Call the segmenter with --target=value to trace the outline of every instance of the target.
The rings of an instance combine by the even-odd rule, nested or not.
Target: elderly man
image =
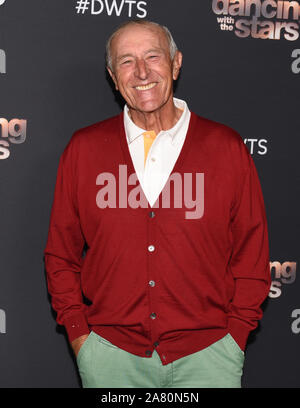
[[[189,110],[185,102],[173,97],[173,81],[178,78],[183,59],[168,29],[155,23],[146,21],[129,21],[118,28],[107,42],[107,68],[114,83],[126,102],[123,112],[117,116],[76,131],[63,152],[59,164],[45,257],[48,285],[59,324],[64,325],[76,357],[83,387],[240,387],[246,342],[250,331],[256,328],[262,313],[260,306],[268,294],[270,281],[267,223],[261,189],[253,161],[241,137],[228,127],[200,117]]]

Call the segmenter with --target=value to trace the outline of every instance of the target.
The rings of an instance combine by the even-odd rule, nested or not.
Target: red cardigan
[[[151,357],[153,350],[157,351],[164,365],[177,359],[205,348],[229,332],[243,350],[249,333],[255,328],[262,315],[260,306],[268,294],[270,283],[270,274],[267,224],[262,193],[255,165],[241,137],[230,128],[192,114],[188,131],[182,150],[173,170],[183,182],[181,195],[170,182],[170,205],[163,205],[161,193],[154,209],[148,206],[139,184],[125,177],[135,173],[127,143],[122,114],[74,132],[60,159],[45,254],[48,288],[57,317],[57,322],[65,326],[70,341],[92,330],[122,349],[142,357]],[[197,191],[205,193],[198,196],[198,218],[188,218],[187,213],[193,211],[185,201],[184,178],[187,173],[191,175],[193,199]],[[109,198],[109,206],[101,209],[104,200]]]

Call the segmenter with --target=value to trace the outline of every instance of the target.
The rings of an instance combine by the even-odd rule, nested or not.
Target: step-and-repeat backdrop
[[[0,0],[0,378],[0,387],[81,387],[75,363],[63,329],[56,324],[47,290],[43,258],[59,157],[75,130],[117,114],[122,108],[105,71],[104,56],[105,43],[112,30],[123,21],[130,19],[149,19],[168,26],[183,54],[183,68],[176,87],[176,96],[187,101],[190,109],[202,116],[227,124],[240,133],[256,164],[264,196],[269,228],[271,289],[263,306],[264,316],[258,329],[250,336],[246,354],[243,381],[243,387],[299,388],[300,384],[300,282],[297,277],[299,256],[299,170],[300,126],[299,103],[300,79],[300,1],[250,0],[66,0]]]

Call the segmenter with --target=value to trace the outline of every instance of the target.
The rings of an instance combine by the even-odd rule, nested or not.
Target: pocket
[[[225,337],[227,341],[234,353],[238,355],[240,358],[244,358],[244,352],[239,346],[229,332]]]
[[[95,333],[95,335],[98,341],[104,345],[113,349],[118,349],[120,348],[116,346],[109,341],[104,338],[101,336]]]
[[[87,346],[90,341],[90,340],[93,335],[93,333],[92,330],[84,342],[79,351],[76,357],[77,364],[79,364],[81,360],[83,355],[85,355]]]

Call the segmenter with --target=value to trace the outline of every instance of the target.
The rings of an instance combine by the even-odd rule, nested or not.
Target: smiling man
[[[113,387],[160,388],[241,387],[245,347],[249,333],[256,328],[262,316],[261,305],[269,293],[270,278],[267,222],[259,179],[252,159],[241,137],[232,129],[199,116],[189,110],[186,102],[173,96],[173,83],[178,77],[182,63],[182,57],[168,29],[153,22],[140,20],[124,23],[110,37],[107,43],[107,68],[116,88],[125,100],[124,111],[118,115],[75,132],[60,158],[45,255],[48,285],[53,307],[57,313],[57,322],[65,326],[69,340],[76,356],[83,387],[109,388]],[[199,216],[187,217],[187,210],[191,209],[189,197],[201,186],[201,195],[197,194],[193,206],[201,205]],[[129,196],[135,193],[135,202],[123,200],[125,191]],[[106,193],[99,198],[99,185],[104,185],[106,179],[110,182],[103,187]],[[129,172],[129,178],[123,176],[124,166]],[[105,201],[106,195],[115,199]]]
[[[182,62],[182,54],[174,47],[170,50],[169,40],[164,30],[153,25],[132,24],[119,30],[110,40],[108,52],[108,70],[116,86],[126,101],[129,108],[132,121],[138,126],[144,129],[152,130],[157,134],[162,130],[172,128],[179,119],[182,113],[173,103],[173,80],[177,80]]]

